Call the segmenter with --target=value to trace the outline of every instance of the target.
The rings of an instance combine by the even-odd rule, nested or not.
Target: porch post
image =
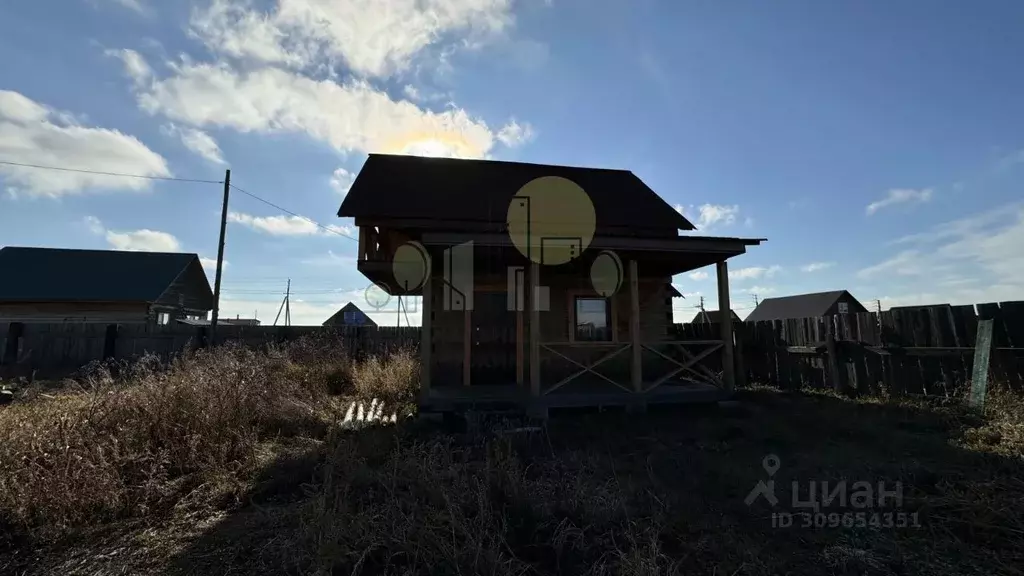
[[[731,394],[735,386],[735,368],[733,338],[733,326],[729,292],[728,269],[727,262],[723,260],[716,264],[718,287],[718,297],[720,316],[721,337],[723,345],[723,381],[726,392]]]
[[[631,370],[633,391],[638,393],[642,391],[642,355],[640,325],[640,315],[638,281],[638,266],[636,260],[630,260],[629,265],[630,297],[630,328],[632,355]]]
[[[529,316],[529,363],[531,396],[540,397],[540,337],[539,314],[539,266],[537,262],[531,261],[530,265],[529,280],[530,285],[528,306]]]
[[[422,292],[422,308],[420,355],[421,361],[421,395],[429,394],[431,382],[431,370],[432,304],[432,274],[431,257],[428,252],[425,256],[425,268],[426,272]]]

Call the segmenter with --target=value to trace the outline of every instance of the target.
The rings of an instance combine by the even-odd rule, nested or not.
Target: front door
[[[516,381],[516,312],[508,310],[507,295],[505,291],[499,292],[475,292],[471,320],[471,361],[470,372],[472,385],[514,385]]]

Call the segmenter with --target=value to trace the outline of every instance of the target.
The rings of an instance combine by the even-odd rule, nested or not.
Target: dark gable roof
[[[364,312],[353,303],[349,302],[341,308],[323,323],[324,326],[333,325],[339,325],[344,324],[344,313],[348,311],[356,311],[361,313],[365,319],[364,326],[377,326],[376,322],[374,321]]]
[[[844,294],[854,299],[846,290],[834,291],[763,299],[745,320],[749,321],[756,321],[799,318],[822,317],[834,303]]]
[[[679,230],[695,230],[694,226],[630,171],[558,166],[485,160],[473,160],[370,154],[356,178],[337,213],[339,217],[399,218],[504,223],[511,199],[522,186],[536,178],[544,176],[558,176],[570,179],[586,191],[594,204],[599,226]]]
[[[190,264],[194,264],[202,270],[197,254],[16,247],[0,248],[0,301],[15,302],[94,301],[118,301],[155,302]]]
[[[721,310],[711,310],[709,311],[698,311],[690,323],[716,323],[720,322],[721,314]],[[730,310],[732,320],[738,322],[742,320],[736,314],[735,310]]]

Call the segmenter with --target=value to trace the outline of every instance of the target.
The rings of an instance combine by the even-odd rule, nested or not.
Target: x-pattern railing
[[[671,341],[653,342],[641,344],[641,348],[659,356],[675,365],[673,369],[648,384],[639,392],[643,393],[654,389],[672,378],[685,373],[692,377],[682,377],[689,380],[699,379],[705,381],[710,381],[717,386],[723,387],[722,377],[701,363],[705,359],[722,348],[724,344],[719,340],[691,340],[689,341]],[[544,395],[549,394],[585,374],[592,374],[630,393],[635,392],[632,388],[597,371],[597,367],[618,356],[624,351],[632,349],[632,343],[595,343],[549,342],[540,344],[540,348],[577,366],[579,369],[542,392]],[[609,347],[609,351],[590,363],[581,362],[556,349],[555,346],[592,349],[596,347]],[[671,356],[656,348],[665,346],[673,347],[683,358],[682,360]],[[705,346],[701,351],[691,351],[686,347]]]
[[[631,343],[607,343],[602,346],[612,348],[609,352],[589,364],[582,363],[557,350],[552,346],[563,345],[571,347],[580,345],[569,342],[554,342],[550,343],[541,343],[539,347],[579,367],[579,370],[543,391],[543,394],[549,394],[586,373],[591,373],[616,386],[628,392],[633,392],[630,388],[595,370],[595,368],[631,348]],[[588,348],[602,345],[595,343],[588,343]]]
[[[642,391],[646,392],[653,389],[679,374],[685,372],[697,377],[711,380],[716,385],[722,388],[723,384],[720,376],[700,362],[723,347],[723,343],[718,340],[700,340],[696,341],[667,341],[642,344],[643,348],[676,365],[674,369],[655,380]],[[683,362],[672,357],[655,348],[655,346],[673,346],[684,358]],[[687,350],[686,346],[699,346],[704,345],[708,347],[696,353]]]

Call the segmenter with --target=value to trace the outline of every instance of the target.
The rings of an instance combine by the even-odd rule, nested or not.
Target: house
[[[375,327],[378,325],[371,319],[353,303],[349,302],[322,324],[325,326],[332,326],[336,327],[345,326],[356,326]]]
[[[839,314],[868,312],[866,308],[846,290],[833,291],[763,299],[746,319],[747,322],[756,321],[792,319],[828,316]]]
[[[717,310],[700,310],[689,323],[717,323],[721,321],[721,311]],[[730,314],[733,322],[740,322],[742,321],[735,312],[735,310],[731,310]]]
[[[143,323],[166,324],[181,318],[205,319],[213,306],[213,294],[197,254],[18,247],[0,248],[0,322],[38,322]]]
[[[421,407],[426,410],[451,410],[470,403],[514,403],[541,414],[550,407],[617,404],[640,410],[650,402],[680,402],[721,399],[731,393],[734,377],[732,326],[724,323],[715,338],[686,343],[673,340],[668,327],[672,324],[672,276],[715,264],[723,308],[729,309],[727,260],[762,242],[758,239],[705,237],[679,234],[696,228],[630,171],[505,162],[370,154],[338,211],[338,217],[353,218],[359,232],[358,270],[393,295],[422,295]]]

